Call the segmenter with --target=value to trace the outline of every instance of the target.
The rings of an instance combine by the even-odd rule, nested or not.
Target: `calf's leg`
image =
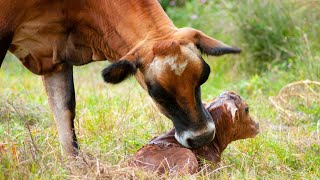
[[[54,117],[58,131],[59,137],[63,152],[67,155],[76,156],[78,153],[78,145],[76,137],[74,128],[75,106],[76,105],[74,88],[73,75],[73,69],[72,65],[64,64],[61,70],[52,74],[42,76],[42,78],[48,97],[49,104],[54,116]]]

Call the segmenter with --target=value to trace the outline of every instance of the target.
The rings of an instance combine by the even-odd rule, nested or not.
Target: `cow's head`
[[[215,135],[215,125],[210,115],[206,109],[202,104],[200,86],[208,79],[210,72],[210,67],[201,56],[201,53],[217,56],[229,53],[240,53],[240,49],[227,46],[221,42],[207,36],[202,32],[189,28],[185,28],[177,31],[165,39],[149,41],[147,40],[138,47],[134,49],[120,61],[114,63],[103,70],[103,76],[106,82],[111,83],[119,83],[127,77],[131,75],[135,75],[140,84],[146,89],[163,114],[172,120],[176,130],[175,138],[185,147],[194,148],[199,147],[207,143],[211,142]]]

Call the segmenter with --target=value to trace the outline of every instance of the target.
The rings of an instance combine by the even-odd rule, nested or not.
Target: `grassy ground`
[[[5,61],[0,73],[0,110],[1,114],[0,133],[0,140],[5,143],[6,151],[1,151],[0,178],[20,178],[24,177],[40,179],[67,177],[72,178],[95,177],[100,176],[95,167],[98,161],[103,171],[100,175],[106,177],[118,176],[129,177],[133,174],[137,177],[151,177],[144,173],[124,168],[116,168],[135,152],[139,148],[154,136],[163,133],[172,127],[171,122],[159,114],[147,95],[133,79],[129,80],[118,86],[105,85],[99,73],[106,63],[97,63],[75,69],[75,83],[77,95],[77,114],[76,121],[77,133],[83,153],[79,160],[70,164],[62,160],[57,135],[52,116],[49,110],[46,97],[40,77],[33,75],[21,66],[19,62],[10,58]],[[280,116],[270,104],[268,97],[262,94],[254,95],[244,93],[254,115],[261,126],[261,134],[254,139],[242,140],[231,144],[224,154],[221,166],[225,168],[212,174],[205,172],[198,174],[192,178],[205,178],[209,177],[223,178],[227,177],[236,178],[305,178],[309,179],[320,178],[320,152],[319,115],[313,119],[290,122]],[[204,99],[208,100],[225,90],[234,90],[241,92],[243,81],[235,82],[217,72],[213,72],[207,84],[203,87]],[[213,62],[212,67],[216,67]]]
[[[169,130],[172,126],[171,122],[158,112],[151,100],[134,79],[128,80],[120,85],[107,85],[103,81],[99,72],[108,64],[104,62],[94,63],[84,66],[75,68],[75,86],[77,103],[76,130],[82,153],[79,158],[71,162],[63,159],[60,150],[57,133],[40,77],[29,73],[16,59],[8,55],[0,70],[0,179],[50,179],[73,178],[77,179],[101,177],[106,178],[157,178],[156,175],[125,167],[124,162],[138,149],[153,137]],[[254,60],[250,54],[252,50],[242,38],[233,39],[228,35],[232,35],[236,26],[227,10],[233,8],[225,1],[216,5],[208,1],[205,7],[196,4],[192,1],[183,9],[168,8],[168,12],[178,26],[191,26],[203,29],[206,33],[232,44],[237,44],[245,49],[243,55],[226,58],[205,58],[212,68],[212,72],[208,81],[202,88],[202,94],[203,100],[209,100],[226,90],[234,90],[247,100],[252,114],[260,124],[261,132],[256,138],[238,141],[231,144],[224,153],[219,171],[204,171],[184,179],[204,179],[208,178],[231,179],[320,179],[320,105],[319,98],[309,102],[291,99],[290,103],[291,107],[299,115],[293,116],[287,116],[280,112],[270,101],[271,96],[275,97],[284,86],[293,82],[308,79],[320,82],[320,62],[319,41],[316,40],[320,26],[318,21],[314,21],[312,28],[305,30],[300,28],[302,40],[299,44],[295,46],[298,50],[284,62],[279,63],[279,59],[267,63],[267,70],[252,74],[252,69],[246,69],[240,64],[246,64],[248,60]],[[306,22],[303,27],[310,27],[311,21]],[[295,21],[294,26],[300,24]],[[320,93],[318,88],[315,93]]]

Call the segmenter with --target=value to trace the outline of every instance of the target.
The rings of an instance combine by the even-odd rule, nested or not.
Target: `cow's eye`
[[[249,107],[247,107],[249,106],[245,107],[245,111],[248,115],[249,111]]]

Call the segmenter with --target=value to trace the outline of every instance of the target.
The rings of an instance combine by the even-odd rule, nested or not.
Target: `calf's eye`
[[[245,107],[245,112],[248,113],[249,113],[249,107],[247,107],[249,106]]]

